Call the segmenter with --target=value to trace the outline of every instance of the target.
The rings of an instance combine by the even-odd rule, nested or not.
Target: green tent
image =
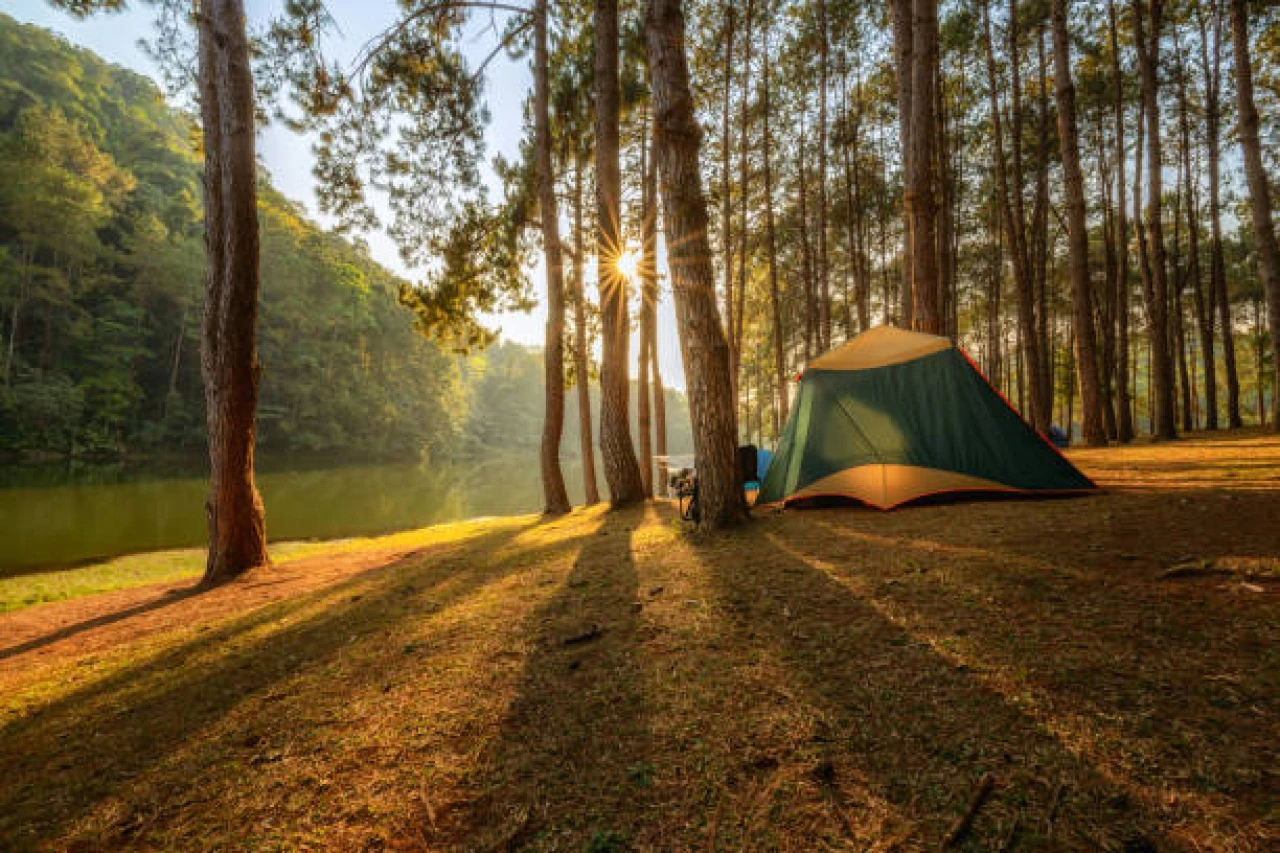
[[[949,339],[883,326],[871,330],[811,362],[801,377],[798,395],[756,503],[767,504],[828,497],[851,498],[884,510],[930,495],[965,492],[1068,493],[1089,491],[1097,488],[1024,420]]]

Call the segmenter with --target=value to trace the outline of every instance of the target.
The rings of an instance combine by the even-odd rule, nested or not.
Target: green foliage
[[[204,268],[198,160],[190,118],[168,108],[154,84],[41,30],[0,16],[0,324],[0,452],[144,451],[200,448],[205,428],[198,348]],[[522,168],[503,169],[508,189],[501,217],[480,203],[472,205],[430,249],[444,262],[438,283],[415,288],[372,261],[365,246],[321,229],[263,178],[259,193],[262,236],[262,294],[258,347],[263,368],[259,440],[269,450],[339,451],[355,455],[446,457],[479,453],[490,448],[537,448],[542,412],[542,364],[538,352],[507,344],[463,360],[420,333],[462,349],[492,341],[489,333],[464,318],[527,302],[527,296],[498,285],[524,262],[520,232],[532,213],[529,180]],[[673,452],[688,445],[680,398],[669,398]],[[460,285],[473,275],[495,283],[489,291]],[[563,446],[576,451],[576,434]]]

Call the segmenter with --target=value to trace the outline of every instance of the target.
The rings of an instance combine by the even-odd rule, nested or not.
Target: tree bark
[[[742,355],[748,273],[748,210],[750,202],[749,179],[749,98],[751,66],[753,52],[752,31],[754,0],[748,0],[745,13],[744,32],[742,99],[740,106],[739,151],[739,197],[740,205],[738,265],[738,281],[728,334],[730,346],[731,366],[735,403],[738,399]]]
[[[819,102],[817,206],[817,251],[816,276],[819,287],[819,349],[824,352],[831,348],[832,317],[827,232],[827,179],[828,69],[828,24],[825,0],[817,0],[819,39]]]
[[[899,320],[904,328],[914,328],[914,298],[912,288],[913,271],[911,221],[906,202],[906,190],[913,186],[912,167],[913,150],[911,142],[914,79],[912,70],[914,41],[913,0],[890,0],[893,33],[895,73],[897,88],[900,145],[904,192],[903,219],[903,264],[899,305],[901,313]]]
[[[1238,127],[1248,184],[1257,264],[1267,304],[1273,363],[1273,408],[1271,423],[1274,430],[1280,433],[1280,257],[1273,220],[1268,178],[1264,167],[1259,132],[1259,118],[1254,99],[1246,0],[1229,0],[1239,121]]]
[[[1124,117],[1123,74],[1120,60],[1117,19],[1115,0],[1108,0],[1108,27],[1112,56],[1113,92],[1117,200],[1114,224],[1117,272],[1115,284],[1116,350],[1116,365],[1117,438],[1122,443],[1129,443],[1134,437],[1131,394],[1129,378],[1130,345],[1129,341],[1130,317],[1129,265],[1128,252],[1128,228],[1126,220],[1126,180],[1125,169],[1126,155]]]
[[[1188,226],[1188,257],[1187,276],[1192,286],[1193,302],[1200,342],[1204,386],[1207,429],[1214,430],[1218,429],[1216,367],[1214,339],[1214,317],[1211,305],[1207,303],[1201,271],[1199,233],[1200,207],[1196,199],[1196,183],[1192,167],[1190,127],[1185,67],[1179,52],[1179,121],[1181,141],[1182,165],[1185,187],[1185,210]]]
[[[913,0],[912,54],[911,175],[906,201],[912,241],[912,290],[915,296],[914,314],[916,327],[924,333],[944,334],[940,305],[937,244],[938,173],[937,162],[937,130],[934,116],[939,59],[937,0]]]
[[[654,228],[656,212],[656,164],[651,145],[652,133],[647,133],[641,144],[642,208],[642,258],[638,269],[641,285],[641,295],[637,395],[637,424],[639,433],[641,474],[645,497],[654,497],[650,381],[651,352],[657,343],[653,334],[656,317],[656,244]],[[648,130],[649,122],[647,116],[644,127]]]
[[[1208,39],[1208,30],[1202,15],[1199,19],[1203,63],[1205,78],[1205,116],[1208,153],[1210,233],[1210,312],[1216,311],[1218,324],[1222,332],[1223,364],[1227,389],[1227,422],[1230,429],[1243,426],[1240,408],[1240,392],[1235,350],[1234,328],[1227,291],[1221,224],[1221,189],[1220,172],[1221,150],[1221,84],[1222,0],[1210,0],[1212,7],[1212,45]]]
[[[1082,431],[1085,442],[1091,446],[1105,446],[1107,442],[1103,421],[1093,322],[1092,292],[1090,288],[1086,207],[1080,158],[1074,83],[1072,77],[1069,35],[1067,27],[1067,0],[1052,0],[1051,12],[1058,123],[1065,186],[1073,311],[1076,370],[1080,385],[1082,409]]]
[[[777,401],[773,425],[775,435],[780,437],[782,425],[787,421],[789,404],[786,377],[786,363],[777,258],[776,226],[773,194],[770,78],[771,74],[769,32],[766,28],[762,56],[761,98],[762,102],[762,155],[765,207],[772,341],[773,346]]]
[[[255,348],[259,287],[259,235],[256,202],[256,179],[254,91],[242,0],[207,0],[197,16],[201,113],[205,156],[204,195],[207,294],[203,324],[201,363],[205,389],[211,488],[206,507],[209,537],[208,557],[202,585],[209,586],[229,581],[257,566],[269,563],[263,504],[255,484],[254,459],[258,387],[261,369]]]
[[[575,153],[574,172],[574,246],[573,269],[574,305],[574,367],[578,397],[580,442],[584,487],[584,500],[587,505],[593,505],[600,502],[596,473],[591,406],[585,284],[584,280],[583,199],[582,162],[580,156]]]
[[[617,264],[624,248],[621,230],[621,184],[619,154],[620,95],[618,69],[618,0],[596,0],[594,21],[595,49],[594,87],[596,96],[595,140],[596,144],[597,256],[600,297],[602,350],[600,377],[601,393],[600,441],[604,470],[612,506],[619,507],[643,500],[643,482],[630,431],[628,365],[629,331],[627,283]]]
[[[737,463],[737,428],[727,346],[716,305],[713,271],[707,233],[707,211],[698,161],[699,131],[692,100],[684,42],[685,23],[680,0],[649,0],[647,22],[650,79],[656,118],[655,155],[658,159],[664,223],[690,408],[701,507],[700,528],[717,529],[739,524],[746,518],[746,505]]]
[[[1048,427],[1042,402],[1040,355],[1036,331],[1033,284],[1031,278],[1021,200],[1020,120],[1015,120],[1020,111],[1017,105],[1019,88],[1016,84],[1012,93],[1015,133],[1011,143],[1014,153],[1014,186],[1010,186],[999,103],[999,92],[988,7],[985,1],[982,6],[984,34],[997,189],[1011,255],[1017,299],[1019,361],[1018,378],[1020,408],[1024,390],[1030,401],[1023,411],[1029,411],[1032,426],[1043,433]],[[1011,45],[1016,45],[1016,11],[1011,10]],[[1011,63],[1013,74],[1017,78],[1016,63]]]
[[[548,0],[536,0],[534,15],[535,43],[535,153],[538,177],[539,216],[542,233],[546,268],[547,302],[546,337],[544,353],[545,407],[540,459],[545,515],[562,515],[571,508],[560,464],[559,455],[564,423],[564,290],[562,249],[559,230],[559,211],[555,190],[555,178],[552,163],[549,94],[548,28]]]
[[[1150,267],[1152,285],[1148,313],[1149,326],[1152,339],[1152,377],[1155,402],[1153,433],[1159,440],[1176,438],[1172,358],[1169,336],[1169,293],[1162,221],[1162,153],[1157,69],[1159,62],[1159,34],[1161,26],[1162,0],[1149,0],[1151,33],[1149,42],[1145,33],[1142,6],[1143,0],[1132,0],[1135,23],[1135,43],[1137,47],[1147,131],[1148,196],[1145,227],[1147,239],[1147,261]]]
[[[726,19],[725,30],[725,44],[722,68],[724,87],[721,122],[721,229],[724,303],[725,307],[726,333],[732,338],[734,310],[734,300],[731,226],[732,218],[732,189],[730,155],[732,91],[733,73],[732,62],[736,28],[736,6],[731,2],[727,2],[723,13]],[[736,364],[731,371],[736,379]]]
[[[806,363],[822,350],[817,335],[817,315],[815,309],[815,296],[814,267],[809,228],[808,192],[807,188],[808,174],[805,157],[806,141],[804,114],[807,107],[807,96],[802,101],[800,113],[799,136],[797,148],[797,188],[800,244],[803,290],[804,352]]]

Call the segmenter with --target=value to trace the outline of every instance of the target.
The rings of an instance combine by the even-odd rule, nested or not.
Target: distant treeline
[[[205,426],[199,350],[203,257],[197,136],[189,118],[169,107],[152,81],[69,44],[47,31],[0,15],[0,427],[0,452],[140,452],[202,448]],[[542,372],[540,351],[505,343],[468,359],[445,353],[413,329],[413,315],[397,302],[403,281],[373,261],[363,246],[321,229],[263,177],[260,189],[263,285],[258,352],[264,369],[259,441],[266,448],[374,455],[468,456],[494,449],[537,449],[541,431]],[[684,398],[669,392],[670,447],[676,453],[691,446]],[[567,455],[577,454],[576,412],[571,403],[563,447]]]

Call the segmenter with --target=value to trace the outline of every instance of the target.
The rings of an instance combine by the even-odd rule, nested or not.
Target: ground
[[[26,608],[0,617],[0,849],[629,850],[925,850],[947,842],[967,850],[1272,850],[1280,839],[1277,811],[1277,557],[1280,553],[1280,438],[1244,434],[1072,454],[1106,491],[1084,499],[952,503],[885,513],[847,508],[760,514],[745,532],[691,538],[665,504],[618,512],[584,509],[551,523],[529,516],[453,525],[357,543],[264,569],[229,587],[196,596],[184,580]]]

